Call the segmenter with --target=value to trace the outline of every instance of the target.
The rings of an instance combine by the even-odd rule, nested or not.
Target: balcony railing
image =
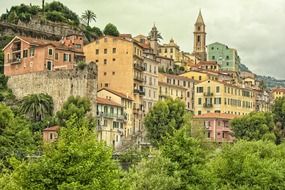
[[[205,96],[213,96],[213,93],[209,92],[205,92],[204,95]]]
[[[206,108],[212,108],[213,106],[213,104],[209,103],[205,103],[203,106]]]
[[[110,118],[112,119],[125,120],[127,119],[126,114],[122,115],[121,114],[117,115],[119,114],[110,113],[106,113],[102,112],[103,113],[97,113],[97,117]]]
[[[140,82],[144,82],[144,78],[139,76],[134,76],[134,79]]]
[[[145,67],[139,64],[135,63],[134,66],[134,68],[141,71],[145,71]]]
[[[21,58],[14,58],[16,59],[12,59],[8,60],[8,63],[13,64],[20,64],[22,60]]]

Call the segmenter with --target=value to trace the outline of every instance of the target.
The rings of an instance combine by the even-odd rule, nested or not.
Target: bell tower
[[[206,50],[206,26],[204,23],[201,11],[200,9],[196,22],[194,26],[195,26],[194,33],[194,44],[193,55],[197,56],[201,61],[206,61],[207,57]]]

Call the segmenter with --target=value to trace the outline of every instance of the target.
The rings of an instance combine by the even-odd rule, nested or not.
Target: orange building
[[[51,142],[55,141],[58,137],[58,133],[60,128],[59,126],[52,126],[54,127],[50,127],[43,130],[43,140],[46,142]]]
[[[8,44],[3,48],[4,54],[4,74],[7,76],[18,75],[23,74],[50,70],[50,71],[62,69],[72,69],[77,62],[85,60],[83,52],[83,37],[79,35],[71,35],[66,37],[59,41],[53,41],[47,40],[28,37],[23,37],[17,36]]]

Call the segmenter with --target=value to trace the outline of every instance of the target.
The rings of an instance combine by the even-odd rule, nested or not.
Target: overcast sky
[[[154,22],[164,38],[164,42],[168,42],[172,36],[183,51],[192,52],[193,46],[193,33],[194,25],[200,8],[206,25],[207,35],[207,44],[215,42],[220,42],[238,50],[242,62],[254,72],[258,74],[269,75],[273,76],[279,79],[285,79],[285,24],[284,20],[285,16],[285,0],[183,0],[62,0],[60,1],[80,15],[84,10],[89,9],[93,11],[97,14],[97,21],[96,25],[102,28],[110,22],[116,25],[121,33],[131,33],[133,36],[139,34],[147,35]],[[1,0],[0,12],[2,13],[13,5],[23,3],[33,3],[41,4],[41,0]],[[51,2],[51,0],[46,0],[46,2]]]

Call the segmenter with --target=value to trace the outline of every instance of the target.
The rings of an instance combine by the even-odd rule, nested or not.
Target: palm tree
[[[84,20],[87,24],[87,26],[89,26],[91,21],[97,22],[96,21],[96,15],[93,11],[89,10],[86,10],[82,15],[82,20]]]
[[[54,107],[52,97],[46,94],[40,93],[42,94],[34,94],[26,96],[22,99],[21,103],[20,112],[27,115],[29,117],[34,121],[36,122],[41,121],[47,116],[51,116],[53,112]]]

